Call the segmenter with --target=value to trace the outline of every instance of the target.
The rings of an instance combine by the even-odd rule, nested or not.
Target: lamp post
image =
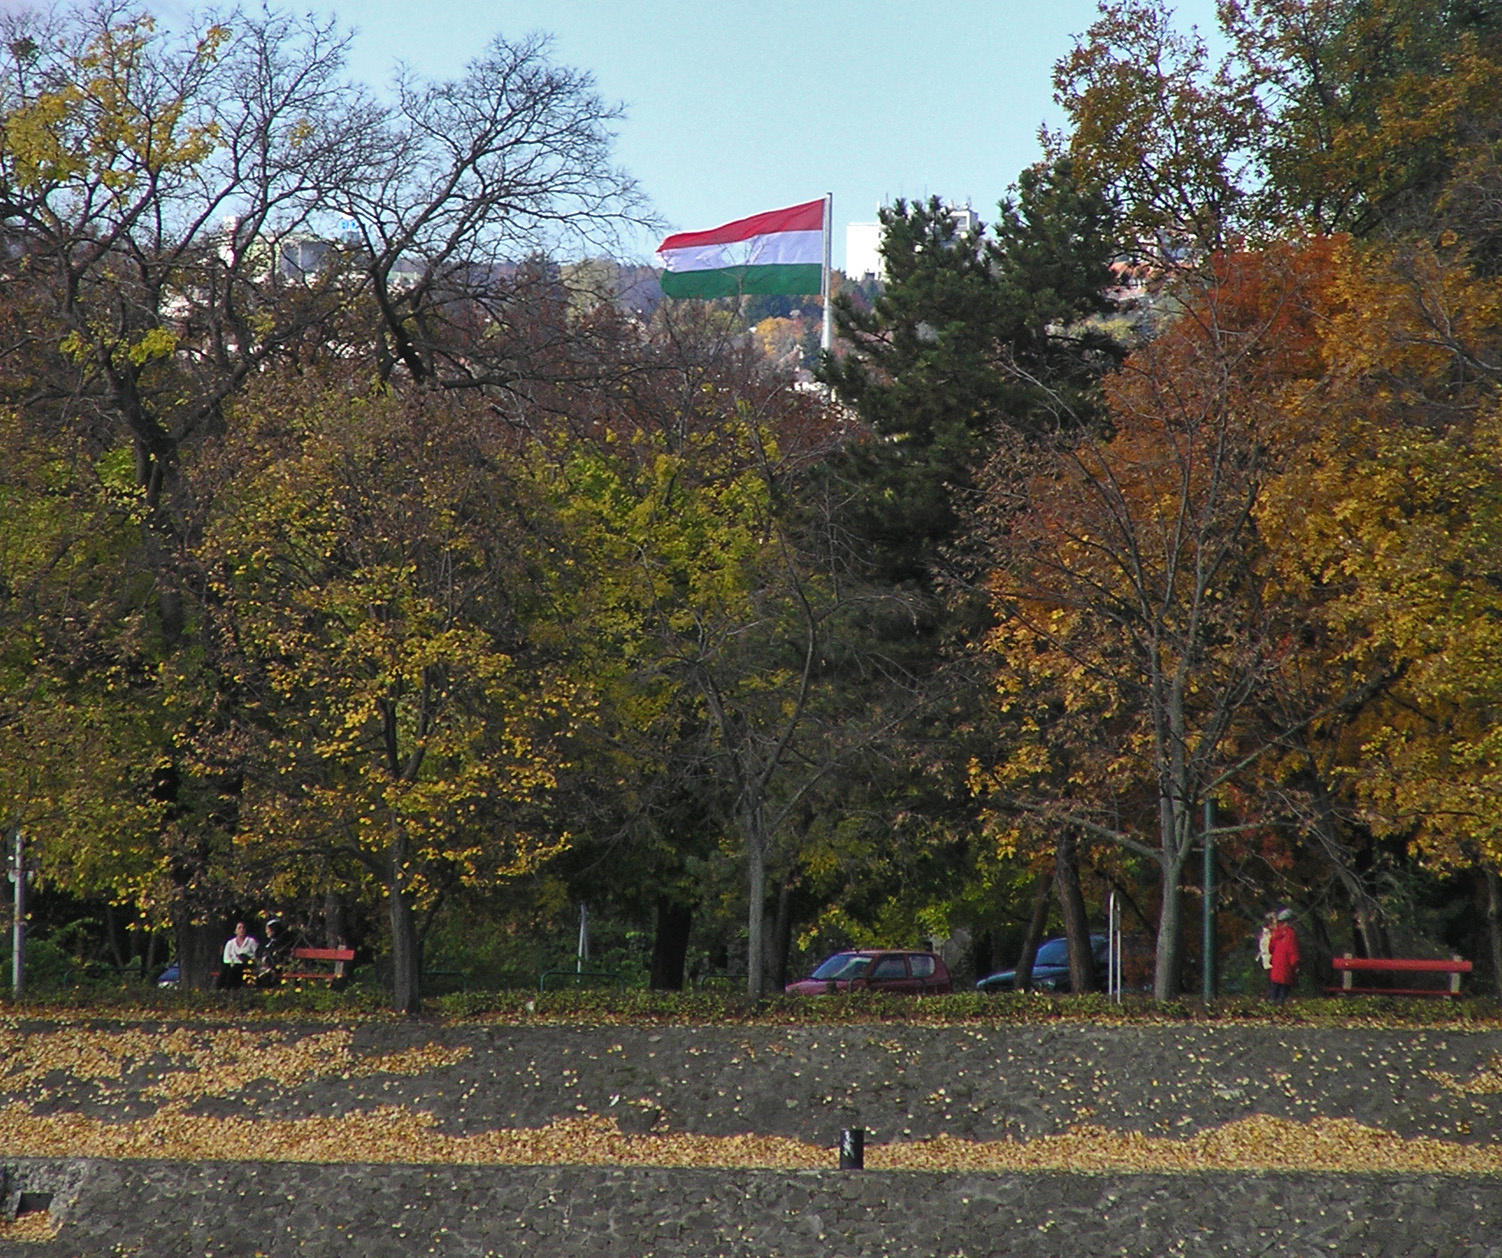
[[[13,847],[10,874],[14,884],[12,958],[12,999],[19,999],[24,991],[24,959],[26,896],[26,883],[22,830],[18,826],[13,833]]]

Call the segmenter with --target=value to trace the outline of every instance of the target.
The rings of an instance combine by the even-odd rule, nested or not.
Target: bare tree
[[[497,36],[458,80],[431,84],[404,73],[397,82],[396,105],[373,140],[380,156],[366,183],[347,189],[351,229],[363,248],[363,278],[377,313],[376,351],[383,378],[400,369],[416,381],[461,388],[514,389],[540,357],[528,336],[549,325],[534,318],[519,327],[518,308],[557,296],[557,277],[547,266],[517,264],[567,251],[585,253],[612,250],[621,228],[648,221],[643,199],[631,178],[611,163],[611,124],[621,112],[596,96],[590,76],[549,62],[547,39],[537,35],[515,43]]]

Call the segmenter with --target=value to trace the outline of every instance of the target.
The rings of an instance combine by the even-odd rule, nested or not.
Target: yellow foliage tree
[[[420,396],[410,401],[329,396],[283,410],[271,407],[247,425],[238,448],[239,474],[219,500],[202,549],[222,612],[222,629],[240,663],[226,725],[201,739],[201,754],[221,771],[236,764],[244,770],[237,843],[259,882],[276,891],[339,880],[353,863],[385,897],[389,911],[396,1008],[411,1011],[420,1001],[420,950],[415,915],[453,885],[484,886],[525,873],[568,841],[546,823],[546,799],[564,762],[563,745],[585,702],[575,684],[529,655],[525,624],[530,509],[512,499],[506,452],[473,411]]]
[[[1502,665],[1502,578],[1496,558],[1502,541],[1502,282],[1476,273],[1463,246],[1436,247],[1419,243],[1349,254],[1341,275],[1346,301],[1326,340],[1327,373],[1297,399],[1295,413],[1316,437],[1305,460],[1290,468],[1268,497],[1267,532],[1286,539],[1287,571],[1300,570],[1305,587],[1325,590],[1319,615],[1333,645],[1329,663],[1394,678],[1341,734],[1341,751],[1330,760],[1329,785],[1353,798],[1375,831],[1411,837],[1424,860],[1443,870],[1480,862],[1502,866]]]

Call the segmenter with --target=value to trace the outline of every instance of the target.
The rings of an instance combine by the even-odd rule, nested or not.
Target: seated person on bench
[[[257,956],[257,969],[258,983],[279,981],[279,973],[291,956],[292,940],[280,917],[272,916],[265,923],[266,939]]]
[[[258,947],[257,940],[248,934],[244,921],[236,924],[234,935],[227,941],[224,947],[219,978],[217,985],[219,989],[228,989],[242,986],[247,973],[254,962]]]

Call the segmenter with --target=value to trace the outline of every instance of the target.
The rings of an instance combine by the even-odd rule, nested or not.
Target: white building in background
[[[849,279],[859,281],[873,278],[884,282],[886,278],[884,264],[880,253],[881,226],[879,222],[851,222],[846,227],[846,248],[844,272]],[[957,234],[979,229],[981,220],[968,201],[962,205],[949,204],[946,209],[956,225]]]
[[[884,269],[879,250],[881,235],[881,224],[876,222],[847,223],[845,245],[845,260],[844,273],[851,280],[860,281],[870,278],[884,279]]]
[[[979,216],[968,201],[962,206],[951,204],[947,207],[950,217],[956,224],[958,233],[962,234],[979,228],[981,224]]]

